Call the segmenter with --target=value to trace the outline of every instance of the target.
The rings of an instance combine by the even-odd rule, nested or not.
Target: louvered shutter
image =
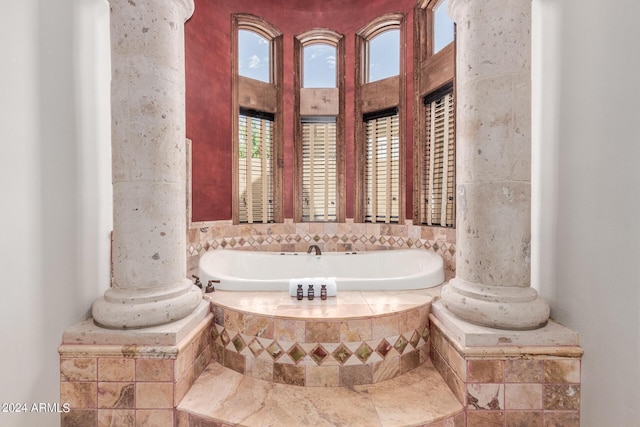
[[[365,211],[365,222],[398,222],[399,214],[399,170],[400,166],[399,149],[399,117],[397,113],[393,115],[369,119],[365,121],[367,139],[366,150],[365,179],[365,192],[366,196]]]
[[[261,223],[273,222],[274,218],[273,173],[273,120],[265,118],[249,116],[241,113],[239,117],[239,223]]]
[[[422,197],[423,201],[422,210],[423,214],[422,223],[429,225],[437,225],[451,227],[455,226],[455,164],[454,107],[453,96],[451,92],[447,93],[435,99],[426,102],[426,139],[424,148]]]
[[[302,121],[302,221],[336,221],[337,204],[336,147],[336,126],[335,119],[331,121]]]

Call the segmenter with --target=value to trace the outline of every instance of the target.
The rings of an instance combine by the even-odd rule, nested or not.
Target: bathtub
[[[290,281],[295,278],[324,277],[335,278],[338,292],[342,290],[405,290],[429,288],[444,283],[444,260],[434,252],[422,249],[402,249],[396,250],[361,252],[331,252],[320,255],[301,253],[260,252],[229,250],[215,250],[205,253],[199,260],[199,277],[204,285],[210,280],[220,281],[214,285],[216,290],[233,291],[289,291]]]

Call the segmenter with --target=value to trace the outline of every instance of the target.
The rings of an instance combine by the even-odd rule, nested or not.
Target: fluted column
[[[184,23],[194,12],[194,0],[110,0],[111,20],[112,102],[112,170],[114,207],[113,264],[114,286],[92,305],[95,323],[108,328],[138,328],[168,323],[185,317],[193,312],[202,299],[201,291],[186,278],[185,130]]]
[[[531,49],[531,0],[449,0],[449,12],[456,24],[457,174],[456,277],[444,287],[441,294],[443,305],[456,316],[475,324],[504,329],[533,329],[545,325],[549,316],[549,306],[530,285],[531,199],[531,77],[530,69]]]

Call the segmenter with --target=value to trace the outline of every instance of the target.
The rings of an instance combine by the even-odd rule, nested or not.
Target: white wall
[[[534,131],[533,174],[534,284],[551,303],[553,318],[580,333],[581,344],[585,351],[582,368],[581,425],[585,427],[614,426],[638,426],[640,403],[640,267],[640,71],[640,27],[637,22],[640,12],[640,3],[635,0],[600,1],[596,0],[534,0]]]
[[[92,303],[109,285],[109,237],[112,213],[111,202],[109,88],[108,0],[22,0],[1,2],[0,51],[3,57],[0,72],[0,184],[2,199],[0,214],[0,270],[3,274],[0,301],[0,342],[3,346],[0,368],[0,402],[33,403],[54,403],[59,401],[59,364],[57,351],[63,330],[87,317]],[[0,414],[0,426],[58,425],[59,414]]]

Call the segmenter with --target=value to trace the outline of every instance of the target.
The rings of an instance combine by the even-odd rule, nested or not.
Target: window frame
[[[407,88],[406,81],[406,16],[402,13],[390,13],[378,17],[356,32],[355,83],[354,87],[355,105],[354,125],[355,141],[355,150],[354,163],[356,172],[355,176],[354,221],[364,223],[366,218],[366,159],[367,139],[364,115],[397,107],[399,123],[399,189],[398,224],[404,224],[406,216],[405,198],[406,186],[406,96],[400,96],[406,93]],[[368,71],[367,45],[369,40],[390,29],[400,29],[399,44],[400,66],[399,75],[372,82],[367,82],[366,75]]]
[[[303,223],[303,161],[302,144],[303,118],[324,117],[328,116],[335,117],[336,125],[336,175],[337,195],[336,222],[345,222],[346,214],[345,149],[346,145],[345,132],[345,37],[341,34],[330,29],[322,28],[316,28],[294,36],[294,106],[293,110],[294,128],[294,154],[293,213],[294,221]],[[336,47],[336,88],[303,88],[303,48],[313,44],[326,44]]]
[[[253,15],[245,14],[234,14],[231,18],[231,26],[232,68],[231,72],[232,98],[231,106],[232,112],[232,218],[233,224],[239,224],[239,205],[240,201],[239,186],[239,118],[241,109],[253,110],[274,115],[273,132],[273,214],[274,222],[283,222],[283,127],[282,116],[283,92],[283,34],[267,21]],[[270,76],[271,82],[267,83],[239,75],[238,68],[238,34],[239,30],[247,30],[255,32],[270,42]]]
[[[454,112],[456,103],[455,64],[456,40],[456,32],[454,23],[454,40],[436,53],[433,52],[433,38],[434,14],[433,10],[442,0],[423,0],[418,2],[414,8],[414,71],[414,92],[413,177],[413,212],[414,224],[428,225],[422,222],[426,215],[423,199],[428,189],[424,187],[425,163],[425,147],[427,135],[426,112],[425,99],[434,97],[448,90],[452,90],[453,94]],[[454,116],[454,140],[456,137],[456,121]],[[453,181],[455,182],[455,165]],[[456,204],[454,196],[454,213]],[[455,229],[455,213],[453,226]],[[438,227],[441,225],[432,225]]]

